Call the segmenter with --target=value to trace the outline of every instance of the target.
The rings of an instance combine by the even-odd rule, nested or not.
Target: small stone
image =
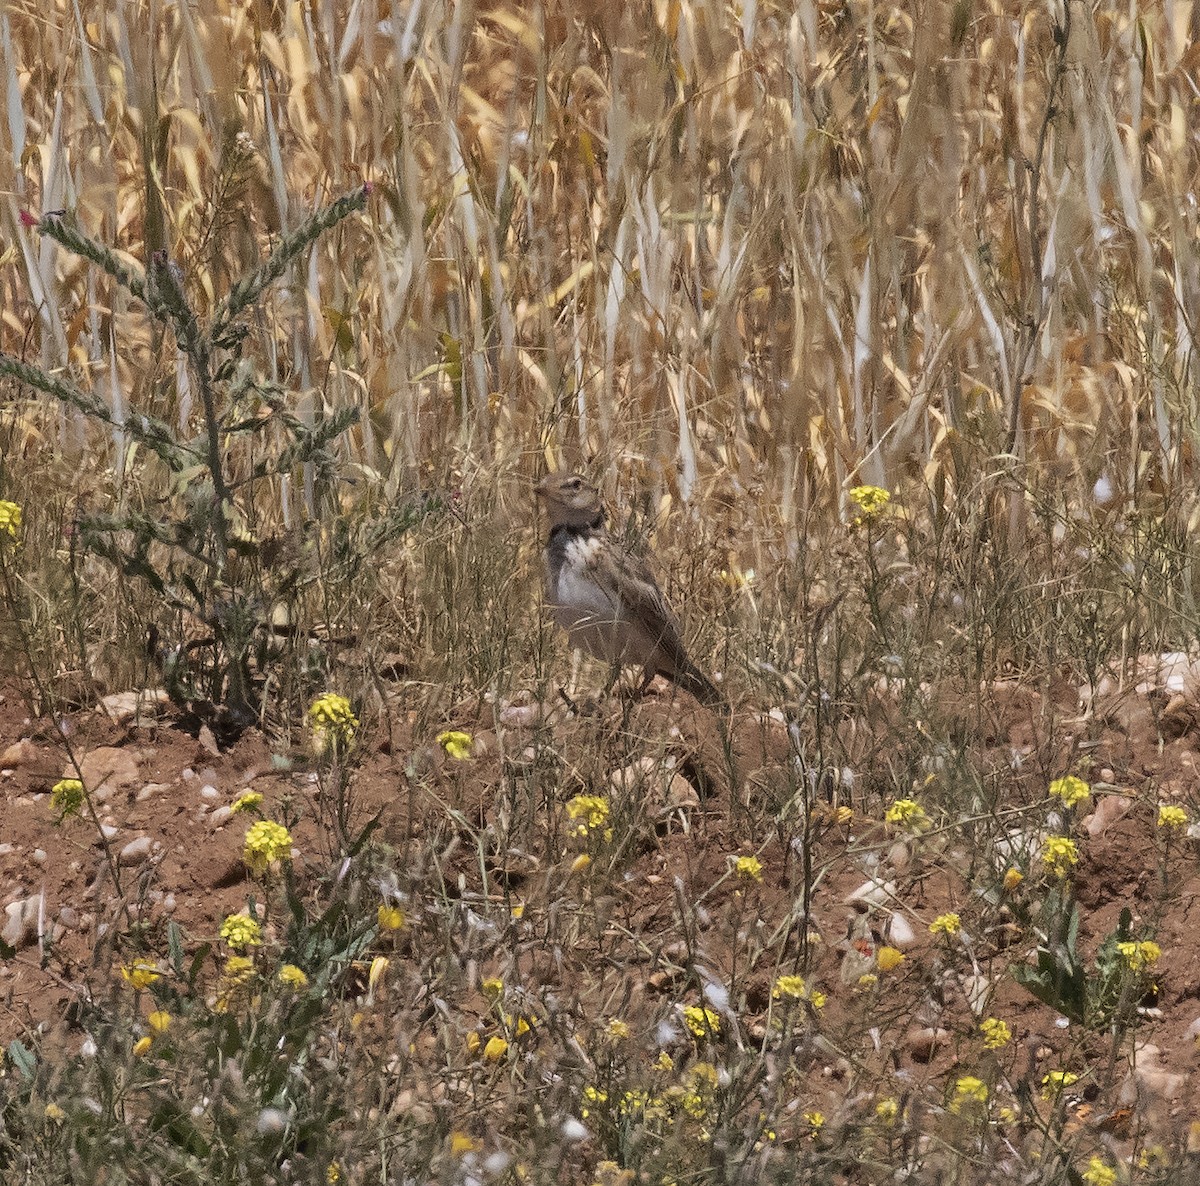
[[[916,940],[916,935],[914,929],[904,916],[899,913],[893,913],[889,920],[885,931],[885,935],[889,944],[899,949],[911,946]]]
[[[144,835],[127,843],[121,850],[118,856],[118,866],[130,866],[140,864],[150,856],[152,851],[152,842],[149,836]]]
[[[167,791],[170,789],[169,784],[159,783],[148,783],[136,794],[137,801],[141,802]]]
[[[15,847],[12,843],[6,842],[4,843],[0,843],[0,856],[5,856],[9,855],[15,851]]]
[[[64,905],[59,912],[59,920],[66,928],[73,929],[79,925],[79,919],[78,912],[72,907],[68,905]]]
[[[65,768],[63,778],[80,778],[91,793],[94,801],[103,803],[115,792],[140,783],[137,755],[125,749],[114,747],[101,747],[83,756],[78,774],[73,767]]]
[[[1094,811],[1083,820],[1083,825],[1089,836],[1093,838],[1100,836],[1114,823],[1123,817],[1133,807],[1133,799],[1122,795],[1104,795],[1099,797]]]
[[[0,931],[0,940],[15,948],[20,948],[31,944],[36,938],[38,921],[43,905],[43,897],[41,893],[9,903],[4,910],[4,924]]]
[[[231,818],[233,813],[232,808],[228,803],[214,809],[207,817],[207,822],[214,827],[219,827],[224,825]]]
[[[213,800],[220,797],[220,793],[216,787],[210,784],[207,784],[201,787],[200,793],[202,797],[209,800]]]
[[[164,689],[153,689],[140,691],[128,691],[107,696],[101,699],[99,707],[114,723],[121,725],[126,724],[135,719],[154,719],[160,710],[170,704],[170,697]]]
[[[29,738],[22,738],[6,748],[0,756],[0,767],[11,768],[32,764],[37,760],[39,753],[38,747]]]
[[[40,864],[44,864],[48,858],[45,850],[38,848],[33,851],[31,857],[34,862]]]
[[[101,825],[101,831],[103,836],[107,839],[111,840],[118,834],[120,829],[114,825],[105,823]]]

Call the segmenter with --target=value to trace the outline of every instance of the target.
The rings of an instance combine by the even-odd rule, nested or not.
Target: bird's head
[[[597,526],[603,519],[604,514],[598,489],[579,474],[552,473],[546,476],[535,488],[535,493],[545,501],[552,526],[586,527]]]

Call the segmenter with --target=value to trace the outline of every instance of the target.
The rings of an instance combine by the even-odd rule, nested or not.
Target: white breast
[[[607,661],[643,662],[644,656],[630,652],[638,650],[633,638],[638,632],[631,629],[618,596],[596,583],[592,576],[592,564],[595,551],[605,545],[597,538],[572,540],[567,546],[554,588],[548,590],[556,622],[569,633],[571,644]]]

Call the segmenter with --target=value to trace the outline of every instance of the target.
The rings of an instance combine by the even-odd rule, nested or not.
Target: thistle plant
[[[133,510],[84,516],[77,524],[86,546],[150,590],[160,605],[199,622],[209,638],[162,647],[163,676],[170,696],[219,731],[235,734],[260,717],[262,706],[252,669],[267,610],[292,573],[272,582],[262,542],[253,533],[256,498],[263,486],[309,464],[327,474],[335,467],[331,447],[358,417],[357,408],[345,407],[308,426],[290,410],[281,388],[260,378],[244,353],[250,330],[243,316],[302,256],[316,239],[365,207],[371,188],[368,184],[316,212],[279,242],[265,260],[236,283],[205,320],[189,300],[182,271],[161,252],[154,253],[144,273],[83,231],[69,214],[23,215],[25,225],[93,264],[144,305],[155,321],[172,332],[199,397],[202,425],[193,437],[138,409],[119,416],[104,401],[67,378],[0,352],[0,373],[57,399],[96,422],[119,431],[160,463],[166,515]],[[403,509],[389,514],[388,530],[374,530],[372,544],[408,529],[414,518]],[[271,452],[257,440],[269,425],[285,443]],[[255,449],[249,468],[230,464],[240,444]],[[10,514],[0,525],[10,532],[14,525]]]

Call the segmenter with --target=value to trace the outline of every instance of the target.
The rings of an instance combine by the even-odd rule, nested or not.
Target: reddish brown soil
[[[245,789],[261,790],[270,806],[294,796],[305,817],[295,830],[299,875],[329,866],[315,818],[316,787],[301,754],[290,772],[274,769],[268,739],[252,731],[227,752],[213,753],[168,716],[152,728],[117,727],[96,712],[78,713],[66,723],[77,755],[112,746],[137,759],[137,777],[100,806],[114,854],[142,835],[158,846],[149,860],[120,870],[129,920],[122,922],[95,828],[80,818],[54,825],[47,792],[69,770],[61,742],[48,722],[31,719],[17,690],[10,688],[0,704],[0,752],[26,738],[31,744],[0,781],[0,906],[44,892],[43,934],[53,937],[51,954],[40,960],[36,936],[0,966],[0,1041],[61,1021],[73,995],[109,991],[117,964],[130,957],[129,922],[156,928],[169,915],[193,947],[213,937],[222,917],[245,906],[247,887],[241,857],[246,818],[218,811]],[[611,920],[605,935],[553,953],[530,942],[530,981],[574,985],[604,979],[590,963],[602,949],[638,981],[626,1015],[653,1014],[664,998],[696,997],[682,973],[691,941],[721,981],[738,985],[735,1005],[750,1037],[766,1011],[774,975],[795,969],[800,927],[774,950],[791,954],[743,972],[747,932],[766,940],[798,910],[804,871],[792,836],[776,836],[757,796],[778,792],[791,758],[785,729],[739,713],[734,739],[742,802],[730,796],[718,730],[710,714],[653,697],[636,706],[627,724],[642,740],[633,754],[657,752],[650,739],[664,739],[691,783],[705,793],[699,805],[663,818],[596,902],[597,917]],[[1096,772],[1135,800],[1128,812],[1095,838],[1077,826],[1082,858],[1074,882],[1082,916],[1081,947],[1089,959],[1127,906],[1139,923],[1153,925],[1162,951],[1157,1002],[1140,1024],[1137,1040],[1159,1047],[1162,1069],[1182,1077],[1167,1094],[1132,1086],[1123,1058],[1106,1084],[1086,1079],[1072,1101],[1082,1123],[1126,1129],[1121,1106],[1127,1103],[1151,1133],[1183,1133],[1200,1118],[1198,1056],[1191,1030],[1200,1013],[1200,955],[1193,939],[1200,916],[1194,842],[1176,836],[1163,865],[1164,833],[1156,827],[1156,802],[1194,797],[1200,760],[1187,729],[1164,744],[1148,707],[1129,699],[1094,728],[1087,750]],[[937,944],[922,925],[901,966],[882,979],[876,997],[856,992],[840,976],[854,914],[843,899],[864,880],[861,865],[841,855],[880,819],[879,797],[848,823],[815,814],[811,852],[823,873],[813,897],[810,979],[828,992],[822,1029],[845,1054],[831,1060],[826,1090],[833,1100],[864,1066],[900,1083],[953,1077],[964,1039],[946,1038],[925,1062],[909,1035],[923,1020],[911,1012],[920,1001],[944,999],[939,1026],[954,1035],[972,1031],[969,1011],[952,987],[940,990]],[[380,838],[404,853],[436,838],[440,852],[517,811],[550,816],[548,802],[505,802],[502,762],[523,762],[532,734],[499,726],[486,704],[442,724],[474,733],[478,757],[454,764],[401,713],[389,736],[375,729],[354,782],[355,813],[360,821],[382,809]],[[988,1011],[1011,1024],[1015,1043],[1004,1056],[1018,1077],[1024,1063],[1043,1072],[1080,1061],[1080,1049],[1102,1063],[1108,1050],[1103,1033],[1084,1038],[1005,976]],[[604,772],[576,769],[570,755],[593,752],[609,771],[622,765],[619,721],[601,714],[557,720],[551,732],[562,766],[535,794],[565,798],[603,782]],[[548,866],[570,864],[569,845],[542,830],[539,849],[488,853],[489,893],[511,893],[525,901],[531,919],[547,907]],[[981,765],[1049,749],[1033,694],[999,693]],[[960,911],[968,928],[979,910],[953,852],[905,888],[905,901],[924,922],[947,910]],[[1025,956],[1032,940],[1002,916],[975,938],[974,955],[986,973]],[[472,839],[450,860],[470,892],[484,890]],[[760,852],[764,875],[757,885],[728,876],[730,854]],[[870,1048],[863,1008],[876,1012],[884,1033],[881,1051]],[[697,932],[689,937],[679,928],[679,900],[691,904]]]

